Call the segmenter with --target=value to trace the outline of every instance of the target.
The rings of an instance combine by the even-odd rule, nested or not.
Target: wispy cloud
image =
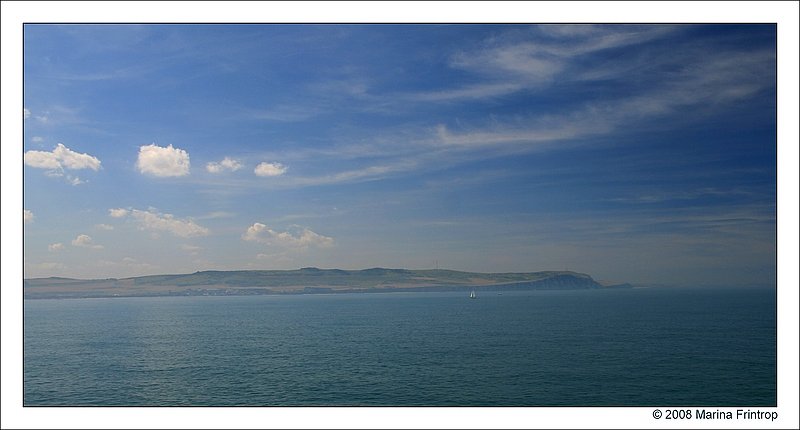
[[[169,232],[175,236],[187,238],[191,237],[204,236],[209,235],[209,230],[190,219],[180,219],[176,218],[171,214],[163,214],[158,212],[154,209],[150,209],[146,211],[135,209],[109,209],[109,216],[117,218],[121,218],[129,216],[138,223],[140,229],[156,232],[163,231]]]
[[[509,144],[540,144],[536,147],[528,146],[528,150],[540,148],[542,144],[553,143],[611,131],[610,124],[597,118],[591,119],[585,122],[574,122],[567,118],[536,118],[531,121],[534,125],[521,126],[517,124],[494,124],[488,128],[482,128],[459,132],[451,132],[445,124],[439,124],[436,128],[436,135],[440,144],[454,148],[482,147]]]
[[[25,224],[32,222],[34,218],[33,212],[27,209],[24,209],[23,212],[23,220]]]
[[[343,183],[362,182],[382,179],[392,175],[415,170],[419,165],[419,160],[414,160],[401,159],[396,161],[391,161],[386,164],[367,166],[360,168],[332,173],[327,175],[311,176],[299,176],[292,178],[284,183],[285,186],[295,187],[296,186],[309,186],[330,185]]]
[[[607,134],[618,131],[642,121],[677,113],[689,108],[699,110],[699,114],[709,114],[743,100],[774,85],[774,72],[771,68],[775,54],[767,50],[736,54],[724,53],[708,56],[691,68],[680,72],[667,82],[632,96],[603,102],[589,102],[578,108],[561,114],[532,115],[524,121],[516,120],[504,123],[494,120],[489,127],[476,127],[453,133],[445,124],[437,125],[436,132],[439,143],[443,145],[476,147],[483,146],[511,144],[543,144]],[[532,150],[538,147],[528,146]]]
[[[775,55],[768,50],[735,54],[728,52],[707,55],[692,67],[670,72],[669,78],[628,96],[604,101],[589,101],[560,112],[517,114],[508,118],[493,116],[464,125],[440,123],[433,127],[419,127],[405,131],[403,136],[376,135],[369,139],[324,148],[273,154],[286,159],[295,159],[298,165],[321,160],[363,160],[363,166],[314,176],[297,175],[281,182],[280,186],[309,186],[367,181],[429,169],[437,169],[486,157],[485,149],[492,148],[494,156],[538,151],[567,149],[594,143],[588,139],[625,131],[650,121],[649,127],[662,127],[663,123],[651,123],[656,119],[681,113],[680,121],[696,121],[743,101],[774,84],[774,72],[769,68]],[[265,174],[283,172],[280,168],[262,165]],[[497,87],[487,84],[487,91],[504,88],[503,84]],[[690,109],[698,114],[690,116],[682,115]],[[430,93],[426,97],[440,97],[440,93]],[[343,164],[328,162],[329,167]]]
[[[669,26],[598,26],[593,25],[555,26],[541,25],[527,31],[510,31],[500,36],[487,40],[481,48],[462,51],[451,56],[450,67],[473,73],[483,78],[484,82],[468,84],[460,87],[408,94],[407,99],[432,102],[439,101],[465,101],[503,96],[526,90],[536,89],[558,80],[568,80],[575,76],[572,67],[583,58],[601,51],[647,42],[674,32],[677,27]]]
[[[64,247],[63,243],[54,243],[49,245],[48,246],[48,251],[51,252],[56,252],[61,251],[65,248]]]
[[[281,247],[297,249],[306,249],[310,247],[326,248],[332,246],[334,242],[333,238],[321,235],[307,228],[296,228],[300,231],[292,232],[286,231],[280,232],[272,229],[261,223],[256,222],[246,230],[242,237],[243,240]]]
[[[132,208],[131,215],[135,220],[139,222],[141,228],[149,230],[162,231],[166,231],[176,236],[183,237],[207,236],[210,230],[197,224],[193,221],[189,219],[177,219],[171,214],[163,214],[153,211],[143,211]]]
[[[642,55],[626,56],[612,63],[592,57],[603,51],[644,44],[682,31],[681,26],[609,26],[577,25],[573,26],[538,26],[531,30],[487,40],[479,50],[466,50],[451,57],[451,66],[474,74],[478,79],[462,86],[394,95],[400,101],[470,101],[526,91],[549,91],[555,81],[626,80],[632,76],[642,80],[634,91],[608,98],[588,98],[571,103],[558,103],[558,109],[545,111],[539,108],[515,111],[514,116],[492,115],[469,121],[407,127],[403,136],[374,135],[369,138],[324,148],[274,155],[286,159],[297,158],[297,163],[322,160],[359,160],[346,166],[361,166],[313,176],[296,175],[281,182],[281,186],[307,186],[365,181],[468,162],[487,156],[486,149],[492,148],[495,156],[538,151],[567,149],[595,143],[590,139],[650,126],[654,132],[668,124],[656,120],[680,114],[679,121],[697,121],[743,102],[774,85],[774,52],[768,49],[759,50],[721,49],[709,52],[707,47],[683,46],[670,56],[655,55],[651,46],[641,47]]]
[[[496,83],[489,83],[475,84],[459,88],[413,93],[408,96],[411,100],[435,102],[473,100],[478,100],[505,95],[517,92],[524,88],[524,85],[517,83],[507,83],[500,82]]]

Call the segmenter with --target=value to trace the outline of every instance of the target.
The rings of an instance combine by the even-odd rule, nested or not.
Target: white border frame
[[[798,141],[798,2],[8,2],[2,3],[2,237],[2,428],[334,428],[535,428],[798,428]],[[653,420],[650,408],[225,408],[22,408],[22,311],[22,252],[22,186],[22,120],[20,111],[22,96],[22,26],[23,22],[326,22],[435,23],[446,22],[505,23],[524,22],[778,23],[778,324],[778,421],[677,421]]]

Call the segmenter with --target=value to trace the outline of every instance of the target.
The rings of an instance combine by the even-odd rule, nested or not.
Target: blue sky
[[[774,283],[776,258],[776,33],[773,25],[29,25],[24,28],[24,276],[117,277],[202,270],[289,269],[309,266],[357,269],[372,267],[441,268],[491,272],[571,269],[613,282],[702,285]]]

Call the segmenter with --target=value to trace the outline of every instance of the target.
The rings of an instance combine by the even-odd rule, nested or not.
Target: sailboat
[[[475,299],[476,297],[475,291],[474,290],[472,291],[471,292],[469,296],[470,299]]]

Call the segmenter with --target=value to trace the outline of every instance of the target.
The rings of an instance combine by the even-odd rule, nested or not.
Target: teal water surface
[[[774,289],[645,288],[610,290],[484,292],[472,301],[463,293],[405,293],[224,297],[172,297],[24,301],[24,405],[248,406],[428,406],[649,406],[653,405],[772,406],[776,404],[776,322]]]

